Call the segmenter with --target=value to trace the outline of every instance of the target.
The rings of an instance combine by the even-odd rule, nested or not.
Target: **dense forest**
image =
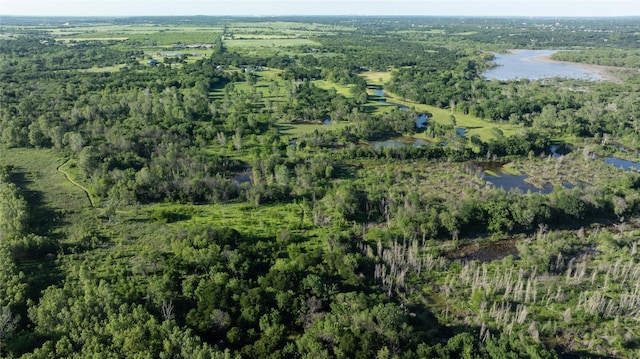
[[[0,356],[9,358],[90,357],[164,358],[628,358],[640,356],[640,150],[640,69],[637,19],[606,19],[376,18],[260,18],[170,17],[53,19],[6,17],[0,27]],[[492,80],[482,74],[496,65],[494,55],[513,49],[554,49],[552,60],[599,66],[603,81],[563,78]]]

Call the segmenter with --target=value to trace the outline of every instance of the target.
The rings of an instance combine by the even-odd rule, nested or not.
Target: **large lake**
[[[483,75],[486,79],[506,80],[529,79],[533,80],[556,77],[593,80],[602,80],[603,78],[596,72],[585,66],[571,63],[551,61],[547,58],[558,50],[513,50],[506,54],[495,54],[494,61],[498,66],[484,72]]]

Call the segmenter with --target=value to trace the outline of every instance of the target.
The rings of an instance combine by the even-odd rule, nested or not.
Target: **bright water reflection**
[[[606,157],[605,159],[605,163],[612,165],[616,167],[621,168],[628,171],[634,170],[636,171],[640,170],[640,163],[622,159],[614,157]]]
[[[425,128],[428,118],[426,114],[421,114],[416,121],[416,127],[419,128]]]
[[[572,63],[551,61],[546,57],[558,51],[556,50],[515,50],[506,54],[495,54],[494,62],[499,65],[484,72],[483,75],[486,79],[503,81],[507,80],[528,79],[535,80],[539,79],[556,77],[580,79],[593,80],[603,80],[600,75],[584,66]]]
[[[502,163],[494,162],[475,162],[470,166],[480,169],[480,176],[489,184],[495,188],[501,188],[507,192],[515,190],[525,193],[529,192],[535,193],[550,194],[553,190],[553,186],[550,184],[545,184],[541,189],[527,182],[528,175],[514,175],[507,172],[506,171]],[[573,185],[567,182],[563,182],[563,186],[570,189],[574,187]],[[490,170],[492,174],[486,172]]]

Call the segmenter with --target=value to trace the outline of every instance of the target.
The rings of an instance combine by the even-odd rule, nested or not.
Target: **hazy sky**
[[[402,0],[398,1],[386,0],[261,0],[72,0],[0,0],[0,15],[81,16],[124,16],[147,15],[328,15],[432,15],[461,16],[640,16],[640,0],[465,0]]]

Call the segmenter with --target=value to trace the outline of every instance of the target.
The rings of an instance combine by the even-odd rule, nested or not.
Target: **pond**
[[[378,88],[374,90],[374,96],[375,96],[379,97],[378,102],[378,103],[383,104],[395,106],[399,108],[401,110],[408,110],[409,108],[408,106],[391,102],[387,102],[385,98],[384,99],[385,95],[383,88]]]
[[[628,171],[640,171],[640,163],[622,159],[614,157],[606,157],[605,159],[605,163],[625,170]]]
[[[529,177],[526,175],[514,175],[503,172],[496,176],[485,174],[484,180],[489,184],[496,188],[501,188],[506,191],[518,190],[524,193],[529,193],[527,192],[535,193],[550,194],[553,190],[553,186],[549,184],[545,184],[544,188],[539,188],[525,181]]]
[[[425,114],[421,114],[416,121],[416,127],[419,128],[425,128],[428,118],[429,117]]]
[[[232,180],[239,186],[245,183],[247,183],[251,186],[252,178],[252,167],[246,164],[241,166],[239,171],[238,171],[233,175]]]
[[[459,135],[464,137],[465,135],[466,137],[467,131],[465,128],[455,128],[455,129],[458,134]]]
[[[475,162],[471,164],[471,168],[480,170],[479,173],[480,177],[488,184],[495,188],[502,188],[503,190],[508,192],[514,190],[520,191],[524,193],[537,193],[548,194],[553,191],[553,186],[549,184],[545,184],[543,188],[539,188],[525,181],[529,177],[526,175],[515,175],[507,172],[502,163],[496,162]],[[564,186],[568,188],[569,183],[563,183]]]
[[[513,50],[505,54],[496,53],[494,60],[497,66],[488,70],[483,73],[484,77],[489,80],[498,80],[503,81],[507,80],[528,79],[533,80],[557,77],[590,80],[603,80],[602,76],[595,71],[587,66],[574,63],[562,62],[550,60],[549,56],[558,51],[556,50]]]
[[[383,141],[379,141],[373,142],[373,145],[375,149],[380,150],[378,149],[391,148],[402,148],[408,146],[404,143],[396,140],[387,140]]]

